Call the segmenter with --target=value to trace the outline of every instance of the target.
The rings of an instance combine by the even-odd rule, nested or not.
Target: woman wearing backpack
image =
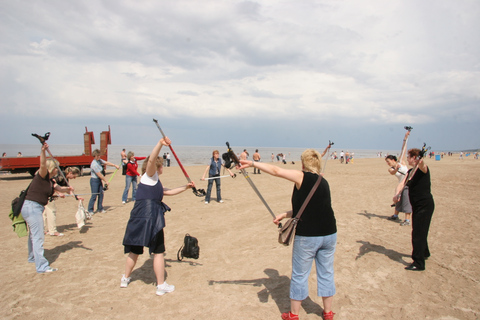
[[[55,191],[66,193],[75,190],[71,187],[62,187],[55,183],[53,179],[58,174],[58,162],[55,160],[47,160],[45,152],[48,148],[48,144],[44,143],[42,146],[40,156],[40,167],[33,179],[27,191],[21,213],[28,226],[29,231],[28,244],[28,262],[35,263],[37,273],[49,273],[59,270],[50,267],[49,263],[44,256],[44,250],[43,245],[45,240],[43,214],[45,207]]]
[[[144,162],[142,166],[142,176],[138,185],[136,200],[127,225],[123,242],[124,248],[124,252],[128,254],[125,265],[125,273],[122,277],[120,287],[125,289],[131,281],[131,274],[136,263],[139,255],[143,253],[144,247],[148,247],[150,254],[154,253],[153,266],[157,281],[157,286],[156,295],[162,295],[174,291],[175,287],[166,283],[165,278],[165,264],[164,259],[165,245],[164,234],[165,220],[164,215],[166,211],[170,211],[170,208],[162,202],[164,195],[170,196],[178,194],[194,186],[193,182],[183,186],[172,189],[165,188],[158,177],[163,173],[163,159],[158,156],[162,147],[170,145],[171,141],[166,137],[161,139],[153,149],[150,155]]]

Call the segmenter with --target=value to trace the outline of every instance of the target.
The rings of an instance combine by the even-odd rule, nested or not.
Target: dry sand
[[[18,238],[12,229],[8,214],[10,201],[31,181],[27,175],[0,175],[1,207],[4,213],[0,231],[2,262],[0,276],[0,319],[280,319],[280,314],[289,310],[289,280],[291,268],[291,248],[277,244],[277,230],[270,215],[242,175],[238,173],[236,179],[222,178],[223,205],[215,201],[215,192],[209,205],[189,191],[163,200],[173,209],[166,216],[166,262],[167,282],[176,286],[175,292],[160,297],[155,295],[155,280],[150,257],[146,254],[140,257],[128,288],[122,290],[119,286],[125,263],[122,242],[125,228],[133,202],[122,205],[121,198],[125,183],[122,174],[116,174],[104,200],[107,213],[95,215],[81,231],[77,229],[74,217],[78,204],[71,198],[57,200],[57,226],[63,237],[45,236],[45,257],[60,271],[50,274],[37,274],[33,264],[27,263],[27,238]],[[468,157],[462,161],[456,156],[437,161],[427,159],[432,173],[432,191],[436,205],[429,236],[432,257],[428,259],[425,272],[410,272],[403,269],[411,260],[411,228],[386,220],[394,212],[390,206],[396,179],[387,173],[387,167],[383,159],[356,159],[353,164],[343,165],[329,159],[325,177],[330,185],[338,229],[338,242],[335,260],[335,276],[337,291],[334,301],[335,319],[478,319],[480,315],[480,241],[479,233],[480,162]],[[265,174],[251,175],[252,179],[275,213],[279,213],[290,208],[291,183]],[[321,319],[322,308],[321,299],[316,296],[316,279],[314,271],[310,278],[310,297],[304,301],[300,319]],[[187,232],[199,239],[200,259],[177,261],[176,254]],[[185,179],[179,167],[165,168],[161,181],[167,188],[185,184]],[[206,188],[206,182],[199,181],[206,166],[194,166],[185,168],[199,188]],[[85,175],[71,182],[77,193],[89,193],[89,176]],[[281,166],[300,169],[299,163]]]

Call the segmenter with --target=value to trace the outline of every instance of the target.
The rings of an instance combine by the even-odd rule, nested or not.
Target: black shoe
[[[388,217],[387,219],[391,221],[400,221],[400,218],[397,216],[391,215],[393,216]]]
[[[424,268],[420,268],[415,265],[413,263],[408,266],[404,268],[406,269],[404,270],[415,271],[421,271],[425,270]]]

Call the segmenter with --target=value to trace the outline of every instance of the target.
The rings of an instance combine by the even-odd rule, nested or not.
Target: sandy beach
[[[32,179],[26,174],[0,176],[1,207],[4,212],[0,229],[2,263],[1,268],[0,319],[280,319],[281,313],[289,310],[289,283],[291,268],[291,247],[285,247],[277,243],[277,230],[269,213],[242,175],[238,171],[236,179],[222,178],[222,204],[216,202],[215,191],[209,205],[189,191],[173,197],[165,197],[163,201],[173,209],[166,214],[166,262],[167,282],[176,286],[176,291],[160,297],[155,295],[155,278],[150,257],[146,254],[140,257],[128,288],[120,288],[120,279],[124,271],[125,258],[122,240],[133,202],[122,205],[121,197],[126,179],[119,172],[113,178],[104,200],[106,213],[96,215],[79,231],[74,219],[78,204],[72,197],[57,200],[57,226],[63,237],[45,236],[45,256],[59,271],[49,274],[36,274],[34,265],[27,262],[27,237],[20,238],[13,232],[8,215],[10,202]],[[462,161],[455,155],[438,161],[427,159],[432,178],[432,191],[436,206],[429,234],[430,256],[424,272],[410,272],[403,269],[411,262],[411,227],[405,227],[386,219],[394,212],[390,205],[397,179],[388,174],[384,158],[358,159],[347,165],[328,159],[325,177],[330,185],[338,232],[338,241],[335,259],[335,276],[337,289],[333,309],[339,319],[480,319],[480,239],[479,234],[480,162],[469,157]],[[255,176],[250,168],[250,176],[274,212],[279,213],[289,209],[293,183],[264,174]],[[322,309],[321,298],[316,296],[316,279],[314,270],[309,280],[310,297],[303,302],[300,319],[321,319]],[[176,255],[186,233],[199,238],[200,258],[177,261]],[[186,180],[179,167],[168,167],[160,178],[167,188],[184,185]],[[206,167],[202,165],[186,167],[187,171],[199,188],[206,188],[207,182],[199,181]],[[77,193],[90,193],[88,174],[71,181]],[[276,165],[300,169],[300,161],[295,164]],[[108,179],[114,171],[109,167]]]

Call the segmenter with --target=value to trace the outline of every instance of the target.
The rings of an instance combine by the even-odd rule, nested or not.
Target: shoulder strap
[[[321,181],[322,177],[319,173],[319,176],[315,184],[309,193],[298,213],[295,218],[295,219],[299,220],[304,210],[315,192]]]

